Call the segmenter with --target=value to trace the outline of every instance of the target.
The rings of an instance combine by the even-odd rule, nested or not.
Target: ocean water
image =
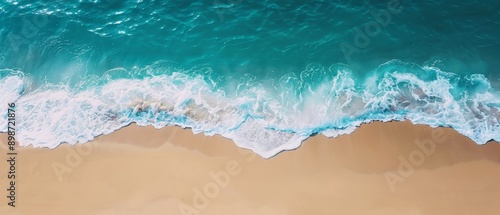
[[[211,135],[219,134],[234,141],[238,146],[251,149],[263,157],[269,158],[282,151],[299,147],[302,141],[315,134],[322,134],[331,137],[351,133],[364,122],[409,120],[417,124],[450,127],[480,144],[493,140],[500,141],[500,1],[406,1],[402,0],[372,1],[330,1],[322,0],[300,1],[258,1],[236,0],[194,1],[149,0],[121,1],[22,1],[9,0],[0,2],[0,132],[7,131],[7,103],[15,102],[17,139],[22,146],[46,147],[53,148],[62,143],[84,143],[133,123],[143,126],[152,125],[158,128],[173,125],[190,128],[196,133]]]

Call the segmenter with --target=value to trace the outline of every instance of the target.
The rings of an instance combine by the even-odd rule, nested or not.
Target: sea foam
[[[346,69],[332,67],[313,83],[305,70],[300,77],[289,75],[275,81],[261,81],[233,84],[234,88],[218,86],[202,75],[189,75],[181,71],[176,71],[166,74],[126,79],[110,79],[86,88],[73,88],[66,85],[46,85],[27,92],[25,88],[31,83],[21,73],[7,72],[0,79],[0,100],[4,105],[0,109],[3,114],[0,118],[1,131],[6,132],[6,102],[16,102],[17,138],[21,146],[27,146],[55,148],[62,143],[74,144],[87,142],[102,134],[108,134],[132,123],[142,126],[152,125],[157,128],[174,125],[192,129],[193,133],[203,133],[207,135],[219,134],[234,141],[239,147],[248,148],[265,158],[271,157],[282,151],[298,148],[302,141],[315,134],[323,134],[330,137],[351,133],[361,124],[377,121],[409,120],[416,124],[451,127],[480,144],[493,140],[500,140],[500,97],[483,75],[459,76],[434,67],[409,65],[398,61],[391,61],[382,65],[369,76],[360,79]]]

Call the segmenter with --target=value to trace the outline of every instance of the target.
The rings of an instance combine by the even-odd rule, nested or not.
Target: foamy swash
[[[31,80],[18,71],[6,70],[0,71],[0,103],[16,102],[17,137],[21,146],[27,146],[55,148],[62,143],[74,144],[87,142],[102,134],[108,134],[133,122],[141,126],[152,125],[157,128],[174,125],[192,129],[194,133],[219,134],[234,141],[240,147],[249,148],[267,159],[282,151],[298,148],[302,141],[314,134],[323,134],[329,137],[350,133],[359,125],[374,121],[409,120],[417,124],[451,127],[480,144],[493,140],[500,141],[500,97],[483,75],[471,75],[463,77],[431,67],[419,67],[392,60],[382,65],[369,76],[362,79],[357,78],[347,69],[335,65],[327,69],[318,68],[305,70],[300,77],[291,75],[283,76],[278,80],[228,83],[223,87],[201,75],[189,75],[181,70],[162,75],[152,75],[140,78],[105,80],[78,89],[63,85],[46,85],[30,91]],[[1,131],[6,132],[7,105],[3,105],[0,110],[3,114],[0,119]],[[308,81],[311,75],[321,75],[323,81],[316,83]]]

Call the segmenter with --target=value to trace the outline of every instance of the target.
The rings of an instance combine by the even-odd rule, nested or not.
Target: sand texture
[[[169,127],[158,130],[151,127],[139,127],[132,125],[88,143],[73,145],[64,144],[52,150],[48,149],[18,148],[16,167],[16,208],[8,207],[7,177],[6,134],[0,135],[0,156],[2,161],[0,165],[1,189],[0,214],[37,214],[66,215],[95,214],[99,215],[180,214],[246,215],[365,214],[395,215],[442,214],[464,215],[473,214],[498,214],[500,209],[500,144],[493,142],[480,146],[449,128],[432,128],[407,122],[397,122],[383,123],[377,122],[362,126],[353,133],[330,139],[320,135],[308,139],[298,149],[281,153],[267,161],[250,151],[237,148],[233,142],[219,136],[207,137],[202,134],[193,135],[190,130],[177,127]]]

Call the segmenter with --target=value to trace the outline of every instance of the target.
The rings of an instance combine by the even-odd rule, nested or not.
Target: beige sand
[[[382,215],[425,214],[499,214],[500,206],[500,145],[495,143],[479,146],[450,129],[444,128],[435,129],[406,122],[365,124],[352,134],[333,139],[329,139],[319,135],[309,139],[297,150],[284,152],[267,161],[246,150],[240,150],[230,141],[219,136],[209,137],[176,127],[170,127],[159,130],[149,127],[129,126],[110,135],[102,136],[91,143],[75,146],[63,145],[53,150],[45,149],[19,148],[17,160],[18,180],[16,208],[8,207],[5,153],[5,135],[1,135],[1,186],[0,214],[121,214],[210,214],[219,215],[268,214],[273,215],[292,214],[378,214]]]

